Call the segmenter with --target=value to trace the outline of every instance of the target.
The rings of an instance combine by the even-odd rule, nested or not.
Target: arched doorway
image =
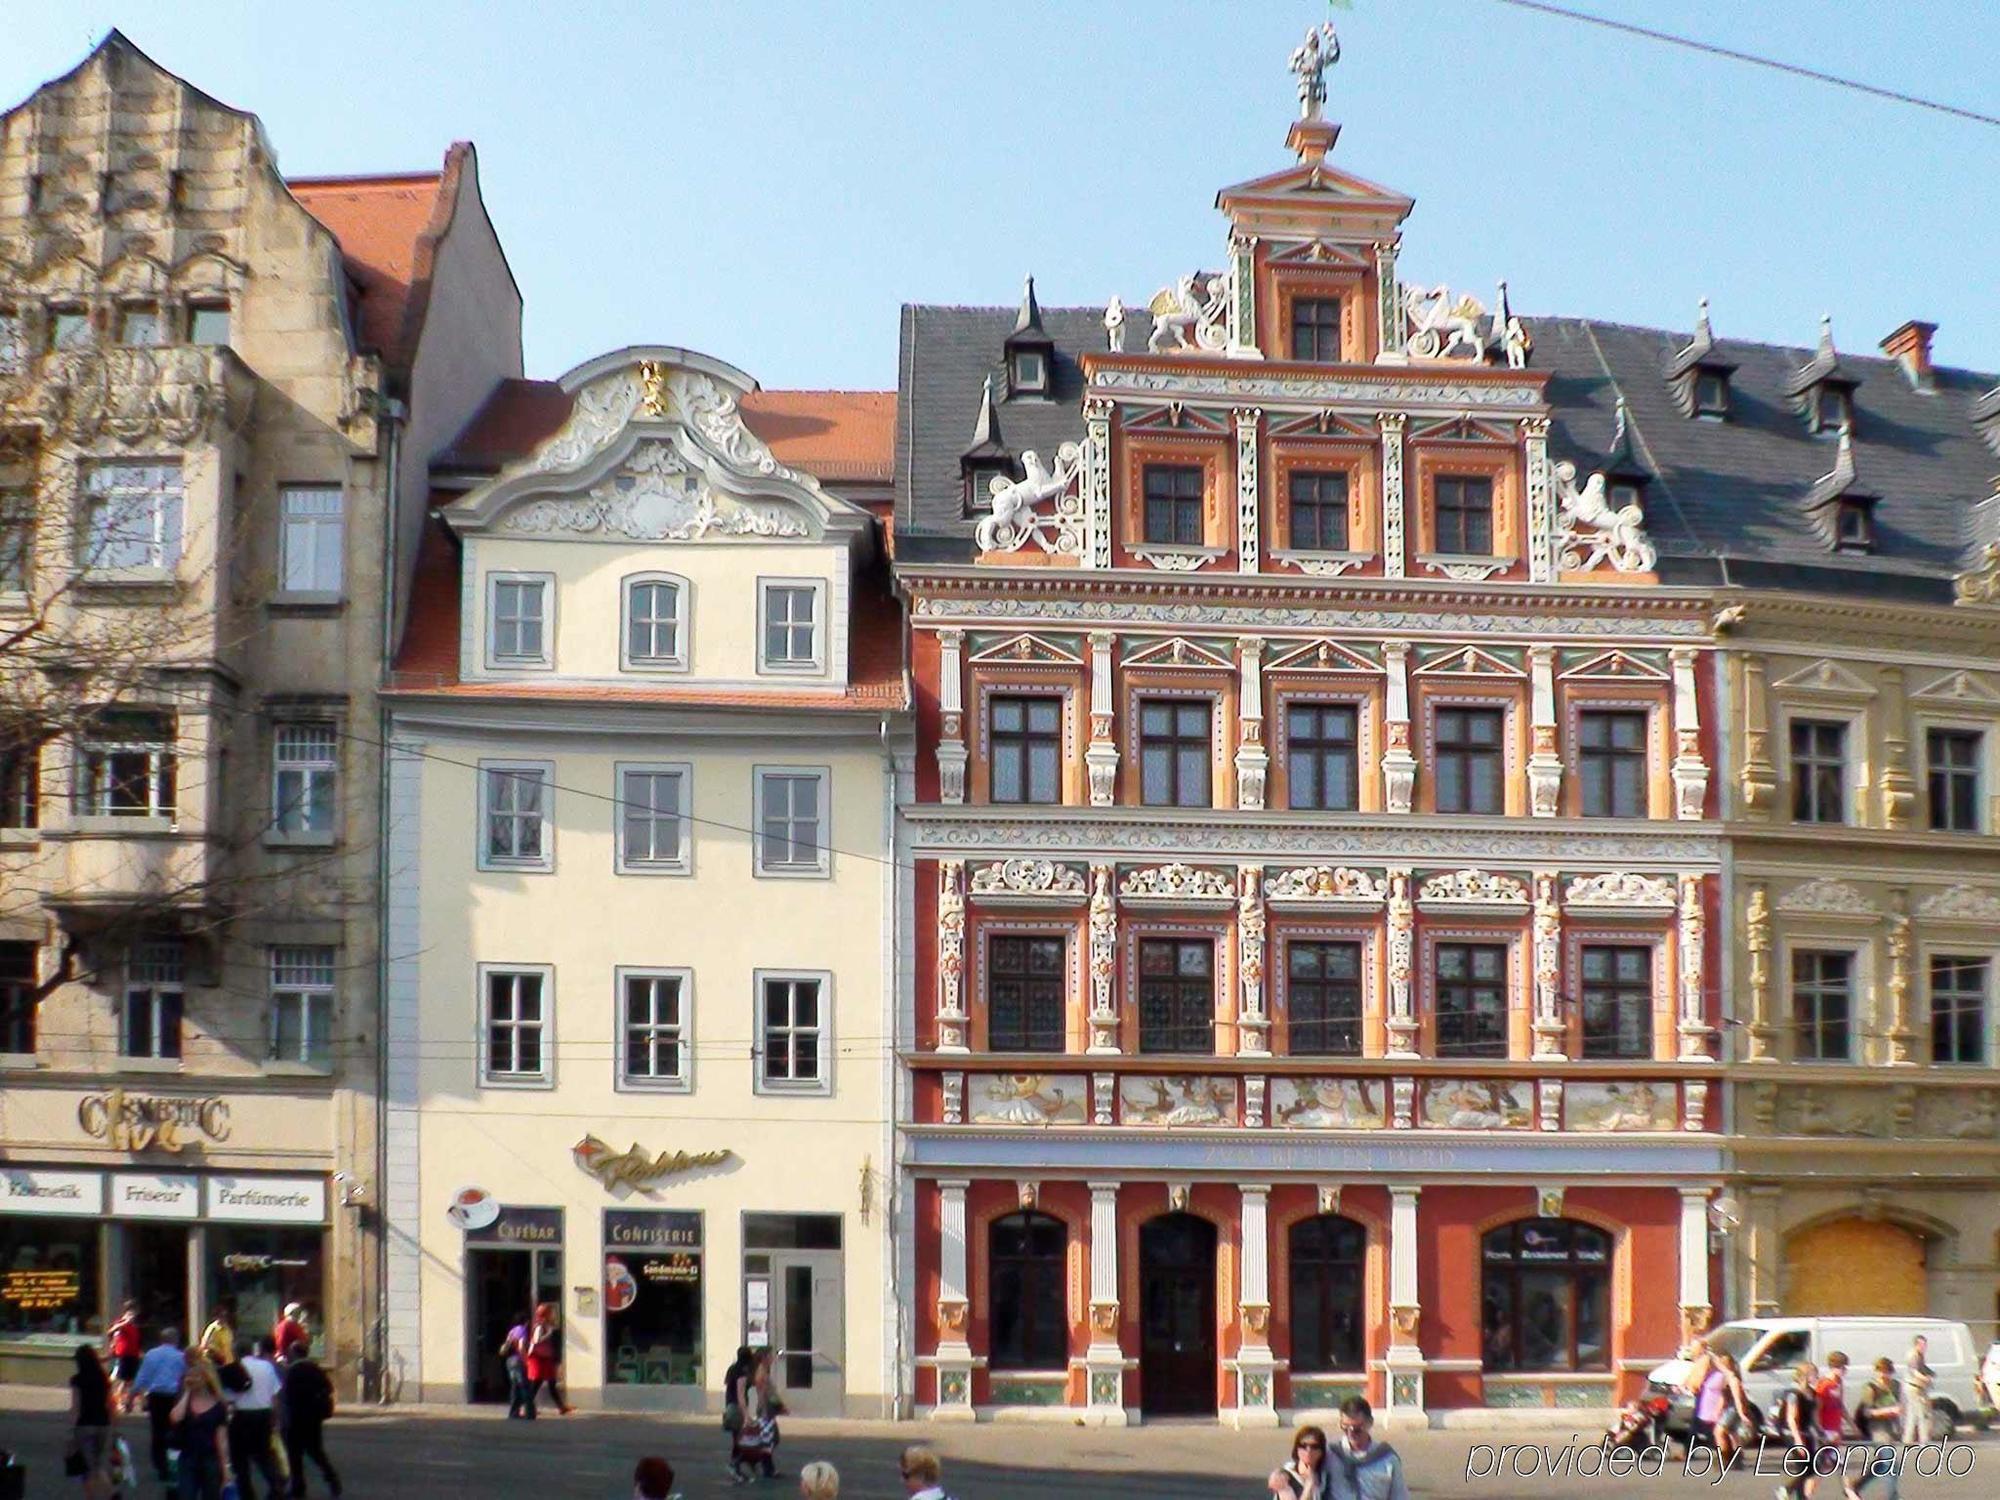
[[[1217,1230],[1209,1221],[1187,1213],[1168,1213],[1142,1224],[1139,1239],[1141,1407],[1145,1415],[1215,1414],[1217,1406],[1216,1287]]]
[[[1365,1368],[1365,1312],[1364,1279],[1367,1235],[1364,1227],[1351,1219],[1328,1214],[1302,1220],[1292,1226],[1288,1236],[1290,1367],[1295,1374],[1358,1372]]]
[[[1925,1315],[1928,1311],[1927,1251],[1924,1237],[1894,1222],[1856,1217],[1839,1218],[1801,1229],[1786,1239],[1781,1312],[1788,1316],[1859,1315]]]

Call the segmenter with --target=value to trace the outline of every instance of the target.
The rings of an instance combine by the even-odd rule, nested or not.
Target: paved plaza
[[[895,1458],[905,1442],[928,1441],[945,1456],[947,1489],[961,1500],[1076,1500],[1127,1491],[1137,1500],[1257,1496],[1286,1439],[1276,1432],[1240,1433],[1202,1424],[1166,1424],[1120,1430],[1020,1424],[954,1426],[799,1421],[788,1423],[780,1461],[788,1476],[813,1458],[829,1459],[841,1470],[845,1497],[891,1500],[903,1493]],[[496,1415],[413,1411],[341,1417],[329,1430],[328,1443],[352,1500],[449,1496],[625,1499],[635,1457],[660,1452],[674,1464],[682,1500],[712,1500],[727,1495],[789,1497],[797,1493],[791,1478],[737,1488],[724,1471],[725,1439],[712,1422],[595,1414],[511,1424]],[[1467,1475],[1468,1456],[1490,1471],[1501,1443],[1561,1449],[1573,1437],[1559,1428],[1397,1433],[1394,1443],[1408,1460],[1413,1496],[1476,1496],[1483,1500],[1547,1500],[1551,1496],[1646,1495],[1768,1497],[1779,1479],[1737,1473],[1717,1484],[1682,1473],[1677,1464],[1654,1476],[1517,1477],[1511,1453],[1500,1474]],[[0,1389],[0,1447],[14,1448],[30,1466],[28,1500],[76,1494],[60,1476],[65,1423],[52,1393]],[[1903,1497],[1988,1497],[2000,1491],[2000,1439],[1976,1434],[1953,1458],[1961,1477],[1905,1478]],[[129,1434],[143,1468],[144,1422]]]

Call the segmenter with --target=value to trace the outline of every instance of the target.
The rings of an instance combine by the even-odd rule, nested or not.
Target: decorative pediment
[[[1120,882],[1119,893],[1122,898],[1212,901],[1233,901],[1235,896],[1235,879],[1229,872],[1215,869],[1192,867],[1181,862],[1133,870]]]
[[[1874,687],[1845,666],[1830,659],[1820,659],[1772,683],[1773,689],[1861,697],[1873,697],[1877,691]]]
[[[1563,899],[1564,906],[1577,908],[1672,909],[1676,904],[1676,889],[1672,879],[1629,872],[1608,872],[1571,879],[1565,888]]]
[[[1983,674],[1960,670],[1946,673],[1916,689],[1912,696],[1921,700],[1992,705],[2000,704],[2000,691],[1996,691],[1988,677]]]
[[[1778,911],[1788,913],[1841,916],[1871,919],[1881,915],[1861,891],[1849,883],[1831,878],[1818,878],[1795,886],[1781,897],[1777,903]]]
[[[671,444],[649,440],[633,450],[618,471],[582,495],[529,501],[507,512],[498,528],[505,533],[537,535],[567,534],[640,540],[686,542],[747,537],[804,538],[812,533],[807,519],[796,507],[780,502],[749,503],[715,489]]]
[[[969,661],[979,665],[1045,665],[1082,666],[1082,658],[1073,644],[1027,633],[1017,635],[980,638],[969,655]]]
[[[1417,897],[1419,903],[1525,907],[1530,899],[1525,881],[1515,877],[1474,868],[1432,875],[1422,882]]]
[[[1664,665],[1621,650],[1591,653],[1579,652],[1569,654],[1575,659],[1558,674],[1563,680],[1627,680],[1668,681],[1671,677]]]
[[[1233,671],[1235,664],[1223,650],[1213,645],[1192,641],[1184,637],[1175,637],[1140,645],[1126,657],[1123,665],[1128,668],[1148,667],[1221,670]]]
[[[1280,244],[1271,247],[1266,263],[1271,266],[1303,266],[1321,269],[1351,270],[1365,273],[1372,269],[1372,260],[1361,252],[1359,247],[1320,237]]]
[[[1467,647],[1448,650],[1425,661],[1416,669],[1417,675],[1494,676],[1519,679],[1526,675],[1520,666],[1478,647]]]
[[[1121,425],[1126,432],[1165,431],[1198,434],[1223,434],[1229,430],[1228,418],[1222,411],[1189,405],[1178,400],[1129,409]]]
[[[1406,437],[1412,442],[1437,441],[1498,444],[1511,447],[1517,440],[1511,424],[1506,425],[1475,419],[1465,413],[1448,418],[1424,420],[1411,424]]]
[[[1379,442],[1380,430],[1372,421],[1364,421],[1324,407],[1315,412],[1286,419],[1273,417],[1270,430],[1272,438],[1309,438],[1320,437],[1352,440],[1371,443]]]
[[[1958,884],[1923,898],[1915,905],[1915,914],[1924,920],[1985,925],[2000,924],[2000,893],[1964,884]]]
[[[1001,897],[1082,900],[1087,895],[1084,873],[1076,867],[1044,859],[1015,858],[975,868],[970,877],[970,889],[973,896],[989,898]]]
[[[1295,643],[1286,643],[1265,665],[1266,672],[1316,672],[1380,674],[1384,669],[1380,665],[1341,643],[1325,639],[1319,639]]]
[[[1348,867],[1322,865],[1285,869],[1271,876],[1265,884],[1266,895],[1272,902],[1383,904],[1388,898],[1388,885],[1385,876]]]

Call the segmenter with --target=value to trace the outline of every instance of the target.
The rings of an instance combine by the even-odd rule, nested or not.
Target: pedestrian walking
[[[1718,1352],[1715,1363],[1724,1378],[1724,1401],[1722,1410],[1715,1422],[1714,1435],[1721,1468],[1726,1469],[1733,1465],[1734,1458],[1755,1432],[1751,1405],[1742,1381],[1740,1368],[1734,1356]]]
[[[543,1302],[536,1307],[532,1324],[528,1329],[524,1353],[525,1373],[529,1388],[525,1399],[530,1418],[535,1414],[541,1388],[547,1387],[561,1414],[568,1415],[573,1409],[564,1398],[559,1381],[562,1358],[562,1334],[556,1319],[554,1303]]]
[[[1324,1500],[1327,1490],[1327,1457],[1329,1444],[1325,1431],[1317,1425],[1306,1425],[1296,1429],[1289,1459],[1270,1474],[1267,1486],[1270,1492],[1287,1500]]]
[[[302,1500],[307,1493],[305,1462],[310,1459],[317,1465],[332,1496],[341,1496],[342,1483],[324,1448],[323,1428],[336,1409],[331,1380],[312,1358],[308,1344],[297,1340],[289,1349],[283,1373],[281,1416],[284,1448],[290,1475],[290,1500]]]
[[[206,1355],[198,1351],[188,1359],[181,1397],[172,1411],[179,1452],[178,1493],[181,1500],[221,1500],[224,1485],[231,1481],[232,1468],[227,1445],[228,1410],[216,1370]]]
[[[131,1388],[141,1360],[143,1346],[138,1303],[128,1298],[124,1303],[119,1316],[107,1332],[107,1347],[111,1360],[111,1387],[113,1401],[123,1413],[130,1414],[134,1408],[135,1399]]]
[[[1365,1399],[1356,1395],[1342,1402],[1339,1409],[1341,1436],[1329,1455],[1327,1493],[1331,1500],[1411,1500],[1401,1457],[1389,1443],[1376,1441],[1372,1435],[1373,1410]]]
[[[755,1351],[748,1345],[738,1347],[734,1361],[725,1370],[723,1380],[724,1405],[722,1419],[722,1429],[730,1438],[731,1458],[731,1472],[734,1473],[734,1455],[737,1439],[743,1424],[743,1387],[755,1372]]]
[[[777,1416],[782,1407],[772,1393],[770,1380],[772,1356],[765,1350],[758,1355],[751,1376],[741,1383],[741,1424],[732,1444],[729,1467],[733,1481],[739,1484],[748,1482],[754,1469],[768,1479],[778,1477],[775,1454],[778,1441]]]
[[[1814,1387],[1817,1406],[1816,1417],[1823,1456],[1818,1464],[1822,1475],[1839,1473],[1844,1496],[1852,1500],[1856,1493],[1855,1487],[1846,1476],[1844,1453],[1848,1421],[1844,1386],[1849,1360],[1844,1351],[1829,1352],[1826,1370]]]
[[[254,1474],[262,1471],[268,1496],[280,1496],[289,1487],[274,1452],[276,1403],[282,1388],[281,1378],[270,1356],[272,1351],[269,1338],[259,1340],[252,1351],[239,1360],[248,1384],[233,1400],[228,1425],[229,1454],[242,1500],[258,1500]]]
[[[507,1416],[511,1419],[529,1419],[535,1416],[526,1369],[526,1353],[532,1313],[510,1327],[499,1350],[509,1385],[509,1404]]]
[[[646,1456],[638,1460],[634,1471],[633,1500],[673,1500],[674,1471],[666,1459],[659,1456]]]
[[[1930,1431],[1932,1411],[1931,1393],[1934,1381],[1934,1371],[1926,1359],[1928,1345],[1926,1336],[1919,1335],[1914,1338],[1904,1364],[1903,1389],[1904,1396],[1901,1441],[1905,1447],[1925,1442]]]
[[[187,1359],[181,1348],[181,1334],[177,1328],[169,1326],[162,1330],[159,1342],[143,1356],[132,1386],[133,1393],[144,1401],[150,1428],[150,1455],[155,1475],[163,1486],[171,1480],[168,1456],[173,1427],[173,1412],[181,1394],[187,1369]]]
[[[1780,1397],[1775,1418],[1778,1432],[1788,1445],[1785,1461],[1787,1468],[1786,1482],[1776,1491],[1779,1496],[1813,1494],[1814,1460],[1818,1449],[1817,1404],[1814,1387],[1818,1372],[1810,1361],[1796,1365],[1794,1383]]]
[[[924,1445],[911,1445],[903,1450],[899,1464],[899,1470],[908,1496],[913,1500],[949,1500],[942,1484],[942,1466],[940,1458],[934,1450]]]
[[[804,1465],[800,1471],[800,1500],[837,1500],[840,1488],[840,1477],[834,1465],[825,1461],[813,1461]]]
[[[203,1331],[196,1346],[219,1372],[236,1361],[236,1331],[233,1305],[225,1301],[218,1306],[215,1314]]]
[[[280,1362],[288,1360],[293,1346],[302,1343],[310,1346],[307,1311],[301,1303],[293,1302],[286,1305],[272,1330],[271,1339]]]
[[[71,1387],[70,1410],[72,1429],[65,1471],[82,1479],[85,1500],[102,1500],[108,1493],[112,1437],[115,1414],[111,1382],[94,1346],[78,1345],[74,1352],[75,1373],[68,1379]]]
[[[1885,1356],[1875,1362],[1872,1378],[1865,1387],[1853,1413],[1856,1427],[1864,1438],[1894,1440],[1900,1435],[1902,1418],[1902,1387],[1895,1374],[1895,1363]]]

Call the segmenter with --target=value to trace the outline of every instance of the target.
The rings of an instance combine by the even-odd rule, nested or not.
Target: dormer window
[[[1726,372],[1712,368],[1697,368],[1692,377],[1692,388],[1694,415],[1699,418],[1719,421],[1727,419],[1729,411],[1729,380]]]
[[[996,478],[1013,479],[1011,469],[1006,463],[995,461],[968,461],[965,465],[965,492],[963,505],[964,513],[969,516],[983,515],[990,509],[993,482]]]
[[[1048,359],[1041,349],[1020,348],[1013,351],[1010,357],[1009,380],[1011,394],[1048,395]]]
[[[1873,551],[1872,505],[1863,499],[1843,499],[1838,504],[1836,516],[1836,549],[1843,552],[1869,553]]]
[[[1338,297],[1296,298],[1291,305],[1291,355],[1294,360],[1316,362],[1337,362],[1341,357],[1341,335],[1342,303]]]
[[[1813,430],[1816,434],[1831,436],[1852,424],[1853,416],[1852,392],[1847,387],[1830,383],[1823,383],[1815,388],[1812,410]]]
[[[1644,484],[1638,478],[1613,476],[1608,487],[1609,503],[1614,511],[1634,505],[1642,505]]]
[[[1022,299],[1014,327],[1005,339],[1003,348],[1007,398],[1048,398],[1052,393],[1052,369],[1054,342],[1043,325],[1031,276],[1025,281]]]

